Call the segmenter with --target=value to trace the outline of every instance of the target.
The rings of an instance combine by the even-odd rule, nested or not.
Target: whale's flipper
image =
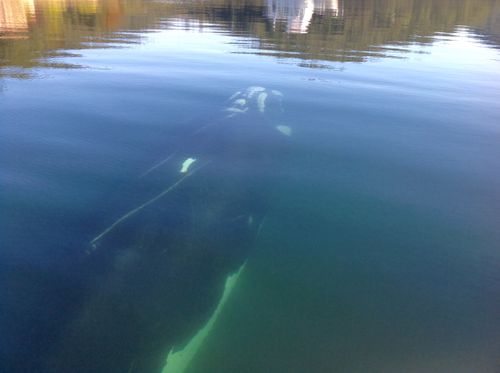
[[[179,350],[170,350],[165,363],[162,373],[184,373],[210,333],[216,322],[227,301],[234,289],[247,263],[244,263],[236,272],[229,275],[226,279],[222,295],[215,309],[210,317],[207,321],[189,341],[188,343]]]

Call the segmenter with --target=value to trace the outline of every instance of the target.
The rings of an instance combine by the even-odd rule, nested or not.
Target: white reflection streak
[[[275,28],[277,21],[285,21],[287,26],[286,31],[289,33],[307,33],[308,29],[313,17],[314,13],[321,14],[329,13],[335,17],[342,16],[343,12],[339,0],[267,0],[267,17],[273,20],[273,25]]]

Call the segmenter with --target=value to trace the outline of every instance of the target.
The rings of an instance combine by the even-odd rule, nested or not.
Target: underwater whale
[[[213,325],[243,268],[264,221],[272,194],[272,187],[280,172],[269,166],[287,149],[292,131],[283,120],[283,93],[257,86],[233,94],[216,118],[198,127],[175,148],[139,176],[137,185],[162,182],[162,188],[151,192],[138,203],[120,214],[90,240],[86,262],[91,284],[80,311],[66,327],[54,356],[49,362],[48,370],[54,372],[166,372],[182,373]]]

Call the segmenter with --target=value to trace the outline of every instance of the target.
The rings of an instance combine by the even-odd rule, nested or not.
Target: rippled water
[[[0,372],[175,372],[498,372],[500,344],[500,107],[500,1],[490,0],[253,0],[221,1],[55,0],[0,0],[0,149],[1,155]]]

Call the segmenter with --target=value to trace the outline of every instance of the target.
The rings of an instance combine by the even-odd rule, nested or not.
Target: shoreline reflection
[[[239,46],[250,49],[252,53],[282,58],[306,60],[298,63],[302,66],[319,67],[326,65],[321,61],[344,62],[361,62],[374,58],[392,57],[384,47],[434,43],[436,34],[452,33],[459,27],[468,29],[488,45],[497,48],[500,32],[495,21],[500,13],[500,5],[489,0],[422,0],[385,0],[367,3],[361,0],[273,0],[233,1],[223,0],[176,2],[139,1],[133,0],[2,0],[0,11],[0,77],[13,69],[50,66],[71,68],[76,66],[72,62],[52,63],[46,59],[68,55],[64,51],[105,47],[140,42],[144,33],[154,30],[170,30],[181,20],[184,28],[201,32],[208,30],[241,37]],[[248,44],[245,37],[258,42]]]

